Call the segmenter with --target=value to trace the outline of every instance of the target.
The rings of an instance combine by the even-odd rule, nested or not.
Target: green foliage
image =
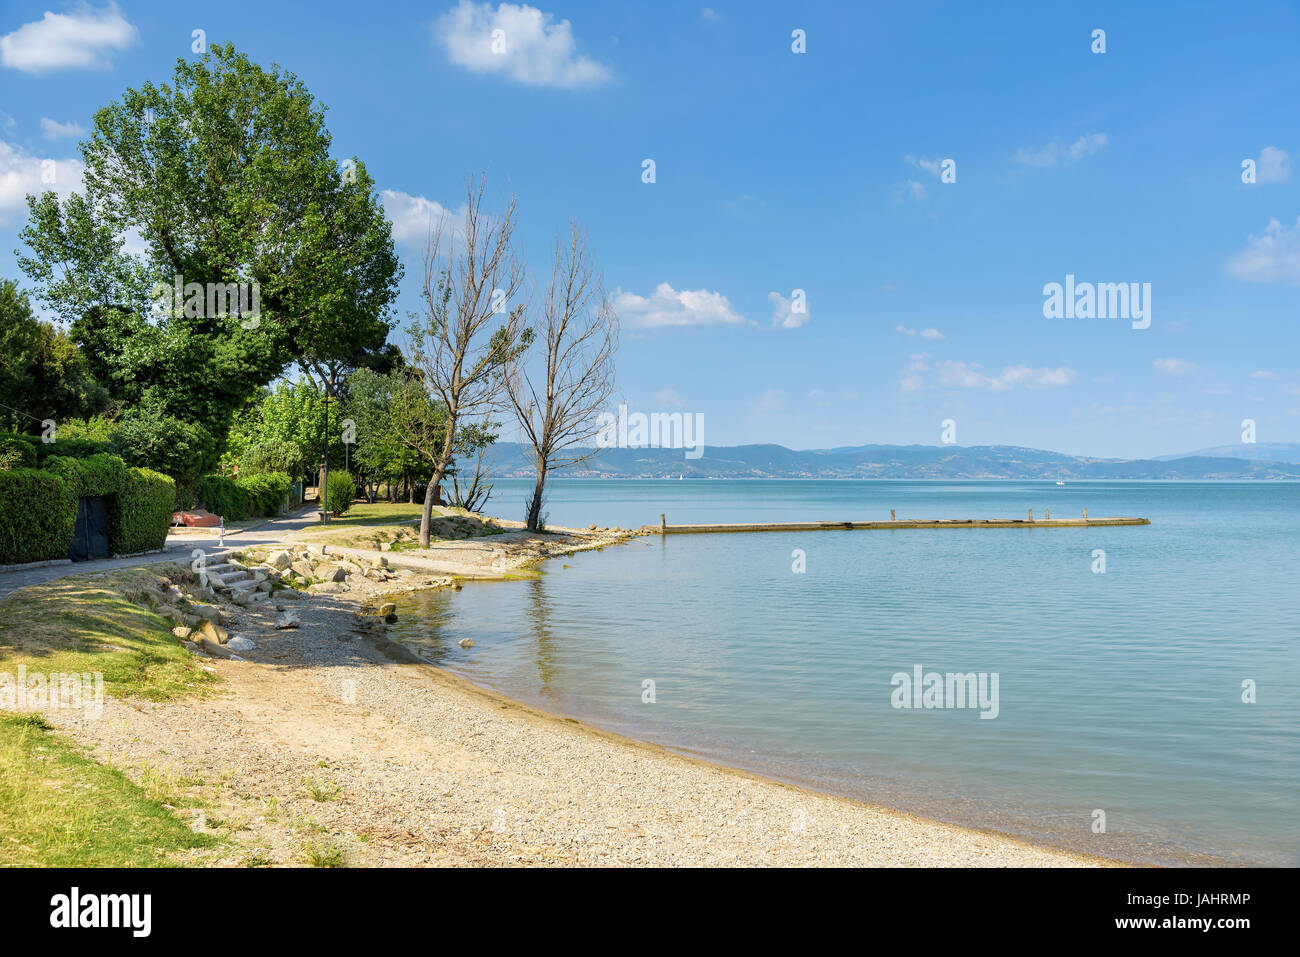
[[[76,519],[77,495],[75,486],[54,472],[34,469],[0,470],[0,564],[12,564],[65,558],[71,541]]]
[[[44,460],[43,467],[59,474],[72,484],[78,496],[106,496],[118,494],[126,482],[127,467],[120,457],[101,453],[81,459],[62,456],[49,456]]]
[[[108,513],[108,529],[110,548],[113,554],[129,554],[163,547],[175,507],[176,489],[174,480],[170,477],[148,469],[131,468],[126,470],[124,485],[114,499],[110,499]]]
[[[0,434],[0,470],[24,468],[35,468],[37,464],[37,454],[33,443],[21,436]]]
[[[75,497],[102,496],[107,499],[109,554],[129,554],[161,548],[164,544],[175,506],[175,483],[170,477],[146,469],[130,468],[117,456],[102,453],[80,459],[58,455],[45,458],[44,469],[61,477],[73,491],[75,525]]]
[[[252,494],[233,478],[216,474],[204,476],[198,480],[196,491],[196,500],[214,514],[222,516],[228,521],[242,521],[254,515],[255,502]]]
[[[289,475],[281,472],[268,472],[241,478],[238,482],[252,497],[255,509],[258,514],[269,516],[276,516],[283,505],[293,483]]]
[[[350,509],[356,496],[356,485],[350,473],[343,471],[332,471],[328,474],[326,489],[326,503],[328,511],[335,515],[343,515]]]
[[[220,475],[208,475],[201,478],[197,486],[197,499],[213,513],[222,516],[228,521],[243,521],[254,516],[265,516],[272,517],[278,514],[292,485],[292,479],[285,473],[262,473],[236,479]]]
[[[293,382],[281,381],[271,390],[265,390],[258,401],[239,417],[231,431],[228,443],[229,452],[238,452],[238,457],[227,455],[227,462],[234,457],[242,472],[280,471],[296,476],[320,462],[326,412],[323,392],[309,381],[303,379]],[[331,457],[342,458],[343,448],[339,440],[341,427],[338,403],[331,401],[330,421],[331,431]]]
[[[108,395],[91,373],[89,364],[68,335],[50,323],[38,321],[33,314],[27,297],[12,280],[0,280],[0,424],[13,429],[39,430],[44,419],[60,423],[69,417],[85,415],[102,409]]]
[[[102,415],[96,415],[86,418],[73,418],[66,421],[60,421],[57,426],[57,436],[68,439],[83,439],[100,442],[108,442],[116,428],[115,424],[107,419]]]
[[[177,62],[171,84],[146,83],[95,113],[93,130],[82,148],[85,165],[84,192],[61,201],[53,192],[28,199],[29,217],[21,236],[32,253],[17,258],[43,303],[73,323],[72,337],[96,360],[95,372],[120,402],[154,408],[188,422],[202,422],[221,440],[236,411],[291,362],[360,364],[364,357],[383,348],[402,270],[373,181],[359,162],[345,179],[333,157],[323,109],[294,75],[277,67],[264,69],[230,47],[214,43],[201,59]],[[257,283],[262,311],[256,323],[225,315],[186,315],[165,292],[179,276],[182,284]],[[139,258],[123,252],[124,237],[137,230],[148,247]]]
[[[198,477],[215,467],[217,459],[216,442],[204,427],[165,414],[155,409],[133,409],[124,414],[110,440],[112,450],[133,466],[151,469],[172,477],[183,488],[190,488]]]
[[[419,434],[440,435],[445,416],[440,405],[431,401],[422,385],[405,369],[382,375],[370,369],[360,369],[347,379],[343,416],[355,422],[355,442],[350,455],[353,471],[372,481],[392,480],[409,473],[426,473],[424,460],[408,443],[408,437]]]

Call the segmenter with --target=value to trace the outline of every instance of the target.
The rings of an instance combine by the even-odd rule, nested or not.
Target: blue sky
[[[959,444],[1018,444],[1080,454],[1144,456],[1239,442],[1243,418],[1255,419],[1259,441],[1300,441],[1300,78],[1300,9],[1292,2],[1157,5],[1056,3],[896,5],[600,3],[543,0],[539,9],[468,3],[122,3],[64,6],[6,0],[0,25],[0,274],[19,276],[13,253],[25,213],[21,194],[38,187],[40,159],[56,159],[62,182],[75,181],[77,128],[89,129],[94,110],[147,79],[168,80],[177,57],[191,57],[192,30],[294,71],[327,107],[336,157],[361,156],[384,194],[408,271],[401,309],[414,308],[423,224],[430,209],[459,207],[466,174],[485,170],[491,194],[518,193],[521,250],[536,272],[545,268],[551,238],[575,215],[583,224],[624,324],[617,378],[632,410],[703,412],[708,444],[773,441],[799,449],[880,442],[938,444],[942,419],[955,419]],[[1045,319],[1043,287],[1070,274],[1080,281],[1151,283],[1151,328],[1136,330],[1124,319]],[[505,29],[506,53],[491,52],[491,30]],[[942,159],[955,161],[955,183],[936,176]],[[796,288],[805,292],[807,313],[789,312]],[[1256,183],[1241,182],[1244,159],[1256,161]],[[1094,29],[1105,30],[1106,52],[1092,53]],[[805,31],[806,53],[792,52],[793,30]],[[655,161],[655,183],[643,183],[643,160]]]

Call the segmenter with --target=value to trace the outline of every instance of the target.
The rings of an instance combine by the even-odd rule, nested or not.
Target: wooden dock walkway
[[[991,519],[895,519],[884,521],[829,521],[668,525],[662,514],[659,530],[664,535],[675,534],[742,532],[797,532],[831,530],[954,528],[1058,528],[1150,525],[1150,519],[1139,517],[1088,517],[1086,513],[1080,518],[1050,518],[1050,510],[1041,518],[1034,518],[1032,509],[1026,519],[997,518]]]

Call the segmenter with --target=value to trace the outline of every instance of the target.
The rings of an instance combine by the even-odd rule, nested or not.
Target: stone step
[[[241,580],[233,582],[227,581],[226,589],[232,592],[249,593],[258,590],[261,583],[254,579],[250,578],[245,578]]]

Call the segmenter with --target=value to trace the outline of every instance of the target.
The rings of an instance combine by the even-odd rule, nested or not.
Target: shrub
[[[109,442],[116,425],[101,415],[96,414],[88,418],[74,418],[57,424],[57,435],[67,439],[85,439],[101,442]]]
[[[255,503],[252,494],[232,478],[219,475],[207,475],[198,480],[195,494],[197,501],[214,514],[220,515],[229,521],[243,521],[253,514]]]
[[[279,472],[271,472],[251,476],[245,479],[240,479],[239,484],[252,495],[257,513],[263,515],[273,517],[279,513],[292,485],[292,480],[287,474]]]
[[[170,476],[187,487],[216,465],[218,458],[216,442],[208,431],[201,426],[150,410],[133,409],[124,414],[110,440],[111,451],[119,455],[130,465],[154,470]]]
[[[37,454],[31,441],[22,436],[10,434],[0,436],[0,469],[31,469],[37,466]]]
[[[356,496],[356,487],[352,476],[347,472],[330,472],[327,479],[326,496],[326,506],[328,511],[336,515],[343,515],[350,509]]]
[[[163,547],[175,506],[175,483],[172,478],[149,469],[124,469],[125,479],[121,489],[109,503],[108,526],[110,549],[113,554],[129,554]]]
[[[45,459],[43,468],[59,473],[73,486],[78,496],[109,496],[118,494],[124,485],[128,470],[121,458],[103,452],[83,459],[60,456],[50,456]]]
[[[16,469],[0,472],[0,565],[65,558],[71,542],[76,519],[77,489],[63,477],[51,471],[30,469]]]
[[[57,438],[55,442],[46,443],[39,437],[20,434],[9,434],[0,439],[0,446],[4,446],[11,440],[17,440],[14,444],[23,443],[35,457],[35,467],[40,467],[49,456],[80,458],[111,451],[108,443],[84,438]]]

